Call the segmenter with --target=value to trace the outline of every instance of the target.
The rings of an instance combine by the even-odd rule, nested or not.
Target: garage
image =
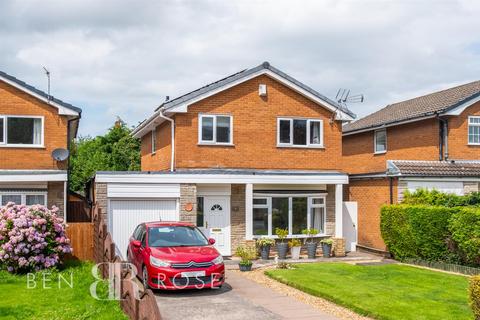
[[[129,239],[137,225],[144,222],[159,221],[179,221],[178,199],[180,194],[179,185],[151,184],[141,185],[129,184],[108,184],[107,190],[108,202],[108,228],[116,245],[116,254],[125,259]]]
[[[145,222],[158,221],[178,221],[179,217],[177,211],[177,200],[110,200],[111,216],[111,227],[113,240],[117,247],[117,254],[125,259],[129,238],[138,224]]]

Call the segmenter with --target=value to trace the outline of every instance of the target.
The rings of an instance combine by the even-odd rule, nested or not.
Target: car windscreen
[[[208,241],[201,231],[195,227],[185,226],[157,226],[155,227],[150,227],[148,231],[148,245],[151,247],[162,247],[185,246],[204,246],[209,245]]]

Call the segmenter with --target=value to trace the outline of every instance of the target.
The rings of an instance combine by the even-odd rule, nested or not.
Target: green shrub
[[[480,265],[480,209],[476,208],[461,208],[458,213],[452,216],[450,220],[449,227],[451,234],[451,236],[458,248],[459,254],[465,263],[469,264]]]
[[[381,233],[386,245],[395,258],[402,260],[406,258],[421,258],[427,260],[451,260],[455,257],[449,249],[448,242],[450,235],[448,226],[449,220],[458,209],[436,206],[414,205],[402,205],[383,206],[381,210]]]
[[[469,300],[474,316],[475,320],[480,320],[480,275],[478,275],[470,278],[469,293]]]
[[[447,193],[443,193],[437,190],[419,189],[412,193],[406,190],[403,195],[402,204],[419,205],[442,206],[450,207],[465,206],[476,206],[480,205],[480,192],[473,192],[464,196],[460,196],[453,194]]]

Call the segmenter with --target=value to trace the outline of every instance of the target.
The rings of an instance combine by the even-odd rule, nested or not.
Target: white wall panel
[[[109,198],[176,198],[180,197],[180,184],[152,184],[144,183],[146,184],[124,183],[109,183],[107,190],[107,194]]]

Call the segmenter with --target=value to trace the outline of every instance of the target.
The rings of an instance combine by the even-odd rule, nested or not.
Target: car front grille
[[[171,277],[170,280],[173,284],[177,286],[198,285],[205,285],[211,283],[212,279],[212,276],[201,276],[197,277]]]
[[[187,263],[172,263],[171,266],[173,268],[178,269],[182,269],[201,268],[207,268],[213,265],[213,263],[211,262],[197,262],[191,261]]]

